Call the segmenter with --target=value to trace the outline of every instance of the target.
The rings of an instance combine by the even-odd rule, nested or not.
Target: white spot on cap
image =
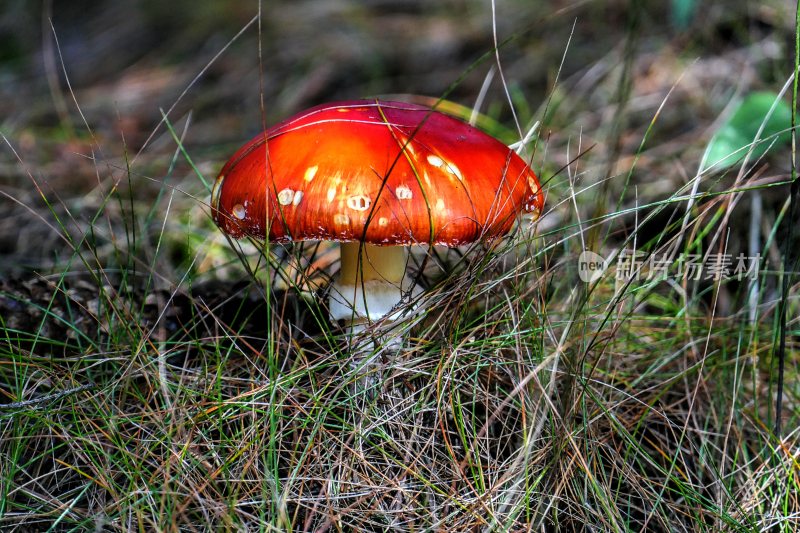
[[[396,189],[395,193],[398,200],[403,200],[412,199],[413,195],[412,191],[408,186],[404,185],[399,185]]]
[[[440,211],[444,211],[445,209],[445,205],[444,200],[440,198],[439,200],[438,198],[436,205],[436,209]]]
[[[433,166],[438,168],[445,164],[444,163],[443,159],[435,155],[431,154],[427,156],[427,161]]]
[[[539,188],[536,182],[535,176],[532,174],[528,174],[527,179],[528,184],[530,189],[532,190],[534,194],[538,193]]]
[[[294,194],[293,201],[292,199],[292,204],[296,206],[300,203],[303,197],[304,193],[301,191],[296,191]]]
[[[304,176],[305,181],[310,182],[313,180],[318,170],[318,166],[315,165],[310,167],[306,169]]]
[[[458,180],[463,180],[463,177],[460,171],[456,166],[451,163],[448,162],[446,168],[447,171],[455,176]]]
[[[378,221],[379,226],[384,227],[388,225],[388,219],[385,217],[380,217]]]
[[[371,200],[367,196],[361,195],[356,195],[348,198],[347,201],[347,206],[351,209],[358,211],[364,211],[368,209],[371,204]]]
[[[334,215],[334,223],[338,225],[342,225],[349,224],[350,220],[350,219],[348,215],[343,213],[338,213]]]
[[[242,220],[244,219],[246,215],[246,211],[244,207],[240,204],[235,204],[232,209],[232,213],[237,219]]]
[[[280,191],[277,196],[278,202],[282,205],[288,205],[292,203],[294,197],[295,191],[291,189],[287,188]]]
[[[327,199],[328,203],[332,203],[335,198],[337,192],[337,188],[336,187],[332,187],[328,189],[327,194]]]

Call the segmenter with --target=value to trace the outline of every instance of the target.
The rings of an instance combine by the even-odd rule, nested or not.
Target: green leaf
[[[744,158],[752,146],[751,160],[764,155],[768,150],[786,145],[791,140],[791,108],[785,101],[779,100],[777,94],[770,92],[756,92],[749,95],[738,105],[733,113],[714,135],[706,149],[701,165],[701,172],[710,168],[721,169],[731,167]],[[756,143],[754,143],[763,123],[763,129]]]

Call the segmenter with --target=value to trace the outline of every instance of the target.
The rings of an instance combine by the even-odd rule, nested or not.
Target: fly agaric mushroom
[[[326,104],[304,111],[274,126],[245,144],[224,166],[213,188],[211,202],[214,220],[224,232],[235,238],[250,237],[278,242],[325,240],[341,242],[341,269],[331,291],[329,306],[331,319],[348,321],[351,327],[386,316],[407,296],[420,290],[405,276],[407,246],[417,244],[456,246],[506,235],[521,212],[538,215],[544,203],[538,179],[526,163],[512,150],[494,138],[461,121],[419,105],[391,101],[361,100]]]

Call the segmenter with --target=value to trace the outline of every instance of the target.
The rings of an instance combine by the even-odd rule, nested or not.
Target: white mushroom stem
[[[343,320],[354,326],[383,318],[405,298],[415,295],[421,290],[405,275],[407,251],[405,246],[379,246],[358,242],[346,242],[341,244],[341,268],[338,279],[333,283],[330,295],[330,315],[333,320]]]

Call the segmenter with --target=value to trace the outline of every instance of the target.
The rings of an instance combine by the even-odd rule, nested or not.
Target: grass
[[[601,7],[590,3],[579,19],[559,74],[542,105],[514,81],[536,40],[524,31],[499,50],[507,81],[485,96],[486,123],[503,135],[516,130],[505,97],[510,94],[523,133],[544,118],[529,154],[547,189],[546,213],[534,227],[520,226],[509,239],[463,249],[415,249],[409,268],[425,289],[417,308],[387,332],[383,323],[351,338],[329,323],[324,305],[325,288],[338,267],[336,247],[306,242],[283,247],[225,241],[210,221],[206,185],[230,151],[192,139],[208,130],[189,115],[168,119],[143,152],[94,128],[68,141],[84,166],[73,172],[85,183],[65,185],[47,165],[61,145],[38,133],[46,147],[41,161],[27,151],[19,128],[5,133],[11,168],[25,179],[2,193],[31,225],[17,230],[30,244],[14,257],[36,264],[0,281],[0,525],[5,530],[92,530],[407,530],[794,531],[800,519],[798,304],[796,276],[781,269],[790,223],[788,148],[776,146],[764,157],[733,168],[696,171],[717,115],[702,108],[731,96],[712,92],[740,73],[730,65],[718,79],[709,74],[717,56],[681,63],[683,55],[649,49],[650,10],[630,12],[618,48],[599,58],[580,39]],[[691,279],[690,265],[710,267],[724,254],[760,255],[758,275]],[[788,279],[782,436],[774,433],[781,289]],[[581,281],[577,256],[587,247],[610,259],[606,272],[592,283]],[[709,17],[757,50],[770,50],[745,23],[710,9]],[[643,254],[631,277],[621,275],[621,249]],[[778,28],[782,6],[767,4],[758,15]],[[714,48],[713,34],[701,34],[687,46]],[[383,345],[401,334],[408,340],[397,354]],[[764,60],[756,65],[766,79],[777,61]],[[593,60],[578,68],[571,64],[585,52]],[[196,71],[213,72],[217,63],[201,63]],[[50,251],[36,255],[37,243],[47,243]],[[466,63],[470,73],[487,65]]]

